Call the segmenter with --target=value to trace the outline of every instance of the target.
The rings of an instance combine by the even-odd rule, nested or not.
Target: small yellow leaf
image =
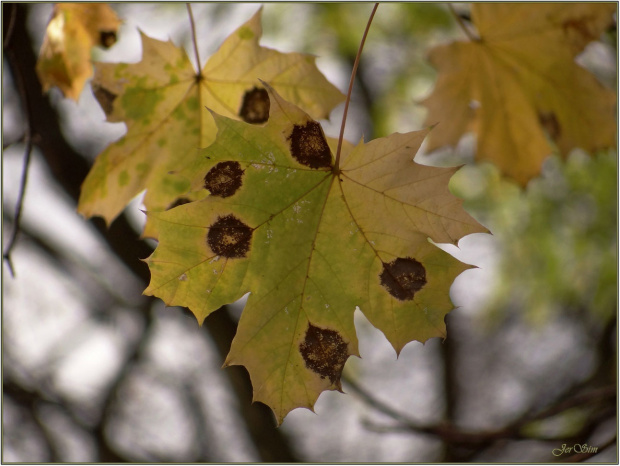
[[[36,70],[45,92],[54,86],[58,87],[66,97],[77,100],[87,80],[91,77],[93,70],[90,54],[93,46],[108,48],[116,42],[116,36],[120,21],[113,10],[107,4],[94,4],[62,3],[55,5],[52,18],[48,24],[46,33],[36,66]]]
[[[564,155],[577,146],[589,152],[615,145],[615,93],[601,85],[592,74],[575,63],[575,57],[591,40],[595,40],[612,21],[616,6],[612,3],[504,3],[489,3],[472,5],[472,20],[480,36],[479,40],[442,45],[430,50],[430,62],[440,72],[434,91],[423,103],[428,109],[427,124],[439,123],[429,137],[429,151],[447,145],[456,145],[463,134],[471,130],[478,135],[476,159],[494,162],[506,175],[523,185],[539,173],[544,159],[553,152],[552,141]]]

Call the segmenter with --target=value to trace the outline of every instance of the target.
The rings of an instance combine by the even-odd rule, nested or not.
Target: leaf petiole
[[[480,41],[480,38],[476,36],[468,29],[460,15],[456,11],[454,7],[451,3],[448,3],[448,7],[450,11],[461,28],[470,41],[475,42]]]
[[[190,3],[186,3],[187,8],[190,21],[192,35],[192,39],[195,55],[197,67],[197,74],[196,79],[199,80],[202,78],[202,68],[200,62],[196,34],[195,26],[192,9]]]
[[[353,86],[362,51],[373,19],[379,4],[380,3],[375,3],[362,38],[355,60],[352,72],[349,86],[346,98],[341,127],[338,142],[335,162],[333,171],[336,175],[340,172],[339,168],[339,164],[346,121]]]

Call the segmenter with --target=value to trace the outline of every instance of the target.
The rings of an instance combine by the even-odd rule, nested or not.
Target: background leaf
[[[37,74],[42,84],[44,93],[52,87],[58,87],[63,93],[67,97],[77,101],[87,80],[92,76],[93,68],[91,61],[91,47],[96,46],[110,48],[116,41],[116,37],[120,21],[115,12],[107,5],[101,4],[57,3],[54,8],[39,55],[36,66]]]
[[[472,6],[472,20],[481,36],[479,40],[441,45],[431,50],[429,59],[440,73],[434,91],[423,103],[428,109],[427,124],[440,123],[430,136],[428,151],[447,145],[456,145],[464,133],[472,130],[477,136],[476,159],[494,162],[502,172],[522,185],[540,173],[543,160],[553,152],[553,141],[565,156],[573,147],[593,151],[615,145],[615,93],[601,85],[593,75],[575,63],[575,57],[591,40],[595,40],[612,22],[615,5],[609,4],[476,4]]]

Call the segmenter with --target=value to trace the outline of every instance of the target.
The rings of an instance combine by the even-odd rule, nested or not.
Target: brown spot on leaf
[[[329,378],[332,384],[336,384],[340,389],[340,377],[346,361],[349,357],[348,350],[348,346],[339,333],[333,330],[316,327],[310,323],[306,333],[304,341],[298,346],[307,368],[318,374],[322,378]]]
[[[582,18],[576,19],[568,19],[564,21],[561,25],[566,35],[576,35],[585,39],[585,43],[594,40],[598,38],[590,29],[588,25],[588,20],[593,19],[586,16]]]
[[[300,163],[314,169],[323,168],[330,168],[332,163],[332,155],[321,127],[319,123],[315,121],[308,121],[304,126],[294,125],[292,132],[288,137],[292,156]]]
[[[427,283],[426,278],[426,271],[423,265],[414,258],[407,257],[405,258],[398,258],[389,263],[383,263],[383,271],[380,275],[380,281],[382,286],[393,296],[401,301],[408,300],[413,300],[415,293],[421,289]]]
[[[228,161],[224,162],[219,162],[208,171],[204,178],[204,186],[212,195],[224,198],[229,197],[236,193],[242,184],[242,178],[244,171],[239,163],[235,161]]]
[[[92,87],[94,95],[97,100],[107,116],[112,113],[114,100],[117,98],[117,95],[101,86],[95,83],[92,83]]]
[[[115,44],[117,40],[117,36],[115,31],[100,31],[100,38],[99,45],[104,48],[108,48]]]
[[[223,217],[219,217],[209,228],[207,235],[207,243],[213,252],[218,255],[229,258],[238,258],[245,257],[249,250],[252,237],[253,229],[232,214]]]
[[[542,126],[553,140],[557,140],[561,134],[561,129],[560,124],[553,112],[548,113],[539,113],[539,121]]]
[[[260,124],[266,122],[269,117],[270,103],[269,96],[266,90],[262,88],[255,87],[252,89],[245,92],[239,115],[243,121],[253,124]]]

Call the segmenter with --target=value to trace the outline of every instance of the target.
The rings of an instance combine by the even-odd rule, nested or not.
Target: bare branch
[[[409,431],[415,433],[436,436],[448,444],[472,447],[483,447],[501,439],[521,439],[525,438],[549,441],[557,439],[531,437],[520,432],[528,423],[551,417],[570,408],[587,405],[600,400],[612,400],[615,396],[615,387],[606,387],[581,394],[550,407],[534,416],[525,416],[505,427],[492,431],[483,431],[475,432],[463,430],[448,422],[443,422],[436,424],[423,424],[411,419],[374,397],[353,380],[343,377],[345,384],[371,407],[387,415],[401,424],[393,426],[378,426],[370,424],[371,428],[376,431]]]
[[[15,25],[15,21],[17,16],[17,4],[12,4],[11,12],[8,26],[7,27],[5,35],[3,39],[3,49],[6,50],[8,49],[12,38]]]
[[[14,68],[14,80],[23,103],[24,110],[26,115],[26,127],[24,136],[25,144],[25,149],[19,193],[15,209],[14,222],[13,228],[6,247],[3,253],[3,258],[7,264],[11,276],[15,277],[13,265],[11,259],[11,253],[16,241],[19,230],[20,221],[23,208],[23,203],[30,165],[32,148],[32,121],[29,102],[23,75],[20,68]],[[11,35],[14,28],[17,7],[12,9],[11,22]],[[6,53],[16,60],[15,53],[12,49],[8,49]]]

